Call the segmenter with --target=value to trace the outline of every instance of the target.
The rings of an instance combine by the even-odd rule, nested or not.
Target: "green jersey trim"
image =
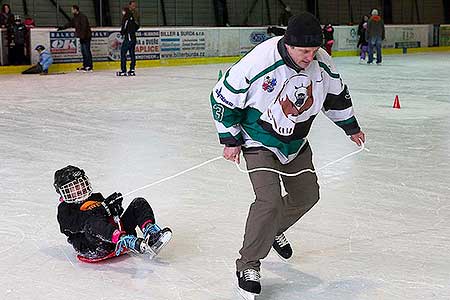
[[[333,78],[338,79],[340,78],[340,75],[336,73],[333,73],[330,69],[325,63],[318,61],[319,66],[325,70],[329,75],[329,76]]]
[[[218,133],[220,139],[223,139],[232,138],[236,140],[242,140],[242,134],[240,132],[235,136],[228,132],[224,133]]]
[[[226,72],[224,80],[224,86],[230,91],[235,94],[237,94],[246,93],[249,89],[252,83],[254,82],[266,74],[285,64],[283,60],[281,59],[265,69],[252,78],[251,80],[247,81],[249,85],[247,88],[241,89],[236,89],[229,84],[227,80],[229,76],[229,70]]]
[[[353,115],[352,117],[346,120],[340,121],[335,122],[336,125],[340,126],[350,124],[356,122],[356,119]]]
[[[216,101],[212,93],[210,95],[211,109],[212,107],[213,116],[214,120],[221,123],[222,124],[227,128],[231,127],[240,123],[243,116],[243,110],[239,108],[237,108],[231,109],[224,105]]]

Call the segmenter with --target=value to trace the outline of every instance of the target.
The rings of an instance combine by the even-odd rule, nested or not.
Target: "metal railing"
[[[138,0],[137,4],[141,20],[141,25],[148,26],[255,26],[280,24],[279,18],[288,5],[294,14],[307,10],[316,14],[322,23],[343,24],[357,24],[360,20],[362,15],[369,14],[372,8],[378,8],[382,15],[385,9],[390,9],[386,13],[391,14],[392,22],[386,23],[400,24],[443,23],[444,17],[443,0],[397,0],[393,1],[373,0],[242,0]],[[58,26],[66,23],[71,16],[71,7],[74,3],[79,6],[81,11],[87,15],[92,26],[119,26],[121,19],[121,9],[128,4],[129,0],[0,0],[0,4],[7,3],[11,5],[12,12],[18,14],[24,18],[26,14],[36,20],[36,26]],[[387,3],[391,3],[389,7],[383,7]]]

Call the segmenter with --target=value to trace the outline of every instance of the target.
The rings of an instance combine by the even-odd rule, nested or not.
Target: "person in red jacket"
[[[372,65],[373,61],[373,48],[376,48],[377,55],[376,61],[377,65],[381,64],[382,60],[382,42],[385,38],[385,29],[384,22],[380,16],[377,9],[373,9],[371,13],[371,17],[368,21],[367,28],[368,54],[368,59],[367,63]]]
[[[332,55],[332,47],[334,43],[334,29],[330,22],[328,24],[324,26],[323,31],[324,41],[324,45],[325,49],[330,56]]]

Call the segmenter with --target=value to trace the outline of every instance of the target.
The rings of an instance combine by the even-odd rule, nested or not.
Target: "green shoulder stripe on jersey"
[[[325,70],[330,76],[331,77],[337,79],[341,78],[340,77],[340,75],[336,73],[333,73],[330,69],[325,63],[318,61],[319,66]]]
[[[336,125],[340,126],[350,124],[357,121],[356,120],[356,119],[353,115],[352,117],[346,120],[340,121],[335,122]]]
[[[221,123],[226,127],[228,128],[240,123],[243,115],[243,110],[239,108],[237,108],[231,109],[224,105],[216,101],[211,92],[210,96],[211,108],[212,108],[213,116],[214,120],[215,120]]]
[[[294,140],[288,143],[284,143],[268,132],[256,122],[262,114],[261,112],[254,108],[245,108],[245,116],[241,123],[242,127],[252,139],[261,143],[265,146],[270,147],[276,148],[287,157],[289,155],[297,153],[300,149],[304,143],[304,139]]]
[[[230,85],[227,80],[229,73],[230,69],[226,72],[224,80],[224,84],[227,89],[233,93],[238,94],[242,93],[246,93],[249,89],[252,83],[254,82],[266,74],[285,64],[283,60],[281,59],[265,69],[259,73],[251,79],[250,79],[248,83],[250,85],[246,88],[237,90]]]

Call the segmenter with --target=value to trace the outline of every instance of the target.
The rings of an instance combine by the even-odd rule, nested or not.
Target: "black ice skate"
[[[162,248],[167,245],[167,243],[171,240],[172,236],[172,232],[170,228],[165,228],[161,229],[157,224],[148,224],[144,230],[144,236],[146,245],[148,245],[148,248],[146,252],[150,254],[150,258],[152,258],[157,255],[158,255]]]
[[[93,70],[93,68],[91,67],[79,67],[78,69],[77,67],[77,72],[92,72]]]
[[[281,234],[275,237],[272,247],[281,258],[285,260],[289,259],[292,256],[293,252],[291,246],[287,240],[283,233],[281,233]]]
[[[135,70],[131,70],[129,71],[128,72],[128,76],[135,76],[136,74],[135,75]]]
[[[126,72],[118,71],[120,72],[116,72],[116,76],[127,76],[127,72]]]
[[[239,288],[238,290],[240,294],[244,299],[251,300],[255,299],[255,296],[261,292],[260,275],[259,271],[252,269],[246,269],[236,273],[238,280],[238,284]]]

